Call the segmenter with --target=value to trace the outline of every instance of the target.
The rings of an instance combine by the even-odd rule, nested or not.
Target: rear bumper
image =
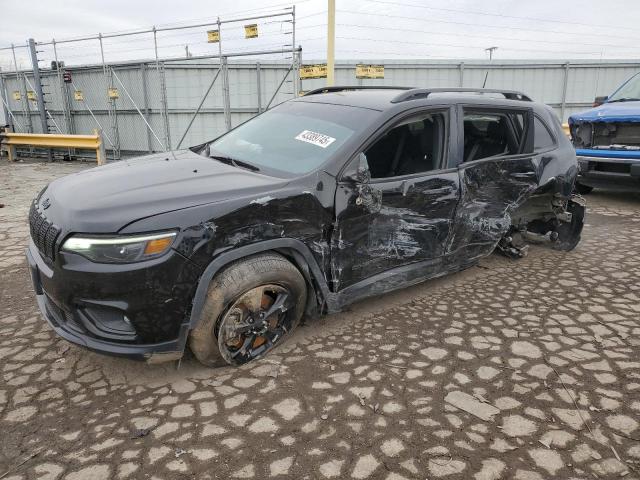
[[[45,262],[31,240],[26,255],[38,305],[44,318],[56,334],[68,341],[99,353],[125,357],[154,363],[182,358],[189,331],[189,323],[181,323],[176,337],[170,340],[151,343],[142,343],[127,340],[120,331],[106,328],[104,323],[92,323],[92,315],[88,314],[89,308],[81,308],[70,302],[59,299],[68,297],[60,294],[60,290],[52,288],[53,294],[46,290],[47,286],[51,287],[54,281],[56,286],[65,285],[65,273],[56,271]],[[93,282],[86,282],[95,284],[95,278],[106,273],[93,273]]]
[[[578,155],[577,158],[579,167],[579,171],[577,181],[581,184],[593,187],[606,187],[611,188],[640,190],[640,158],[628,158]]]

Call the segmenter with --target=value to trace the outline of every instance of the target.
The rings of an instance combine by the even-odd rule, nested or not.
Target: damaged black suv
[[[313,91],[271,109],[210,142],[191,149],[145,156],[92,169],[53,181],[34,200],[30,213],[31,239],[27,254],[38,303],[46,319],[62,338],[96,351],[155,361],[181,358],[188,343],[196,357],[206,365],[242,364],[266,353],[297,327],[302,317],[336,312],[352,302],[469,267],[497,248],[511,256],[523,256],[529,239],[569,251],[579,242],[584,216],[584,201],[572,195],[577,169],[575,153],[553,111],[518,92],[485,90],[331,87]]]

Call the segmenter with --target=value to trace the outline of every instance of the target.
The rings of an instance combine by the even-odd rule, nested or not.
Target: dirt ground
[[[538,247],[517,262],[494,255],[470,270],[353,306],[349,311],[308,323],[278,351],[243,368],[212,370],[202,367],[189,355],[179,364],[151,365],[89,353],[56,337],[41,317],[32,294],[24,253],[28,235],[27,214],[30,201],[49,180],[87,167],[76,164],[0,164],[0,302],[0,477],[4,479],[202,479],[285,478],[308,479],[343,478],[366,479],[545,479],[640,478],[640,195],[595,192],[587,197],[590,208],[581,245],[569,254]]]

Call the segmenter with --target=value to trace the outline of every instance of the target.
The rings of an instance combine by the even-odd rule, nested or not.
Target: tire
[[[297,268],[281,255],[274,253],[254,255],[232,263],[216,276],[210,284],[199,323],[191,333],[189,340],[190,348],[198,360],[205,365],[212,367],[231,365],[240,365],[264,355],[273,348],[282,343],[282,339],[289,334],[299,325],[306,304],[307,290],[305,279]],[[256,333],[257,327],[253,331],[231,336],[240,330],[254,327],[254,323],[259,324],[264,331],[259,337]],[[271,307],[276,308],[278,303],[283,297],[284,307],[265,318],[258,318],[260,314],[269,313]],[[262,338],[264,342],[254,348]],[[269,304],[273,296],[273,304]]]
[[[580,194],[583,195],[588,194],[592,192],[594,187],[589,186],[581,184],[576,182],[575,187],[575,191]]]

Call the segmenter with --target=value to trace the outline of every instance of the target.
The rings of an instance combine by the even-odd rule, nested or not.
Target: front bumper
[[[640,158],[627,158],[619,156],[600,156],[582,155],[578,152],[577,160],[579,167],[579,171],[577,181],[581,184],[593,187],[599,187],[640,189]]]
[[[163,304],[171,303],[166,300],[158,305],[159,297],[168,294],[150,291],[146,296],[140,296],[140,290],[132,287],[135,283],[154,275],[174,270],[177,263],[189,262],[178,254],[174,260],[166,260],[170,265],[154,264],[147,268],[123,270],[121,266],[115,266],[115,272],[108,272],[110,266],[94,264],[98,271],[90,271],[86,267],[91,265],[82,260],[80,269],[73,265],[46,262],[31,239],[26,254],[38,305],[45,319],[58,335],[71,342],[96,352],[147,361],[153,363],[182,358],[189,331],[188,321],[180,302],[171,297],[172,305],[163,309]],[[118,316],[126,321],[113,323],[113,317]],[[156,319],[158,323],[155,329],[147,326]],[[160,279],[171,283],[171,276],[167,275]],[[133,285],[120,285],[125,279]],[[130,290],[129,297],[121,288]],[[129,329],[123,329],[127,323],[131,325]],[[175,293],[176,289],[172,288],[170,293]]]

